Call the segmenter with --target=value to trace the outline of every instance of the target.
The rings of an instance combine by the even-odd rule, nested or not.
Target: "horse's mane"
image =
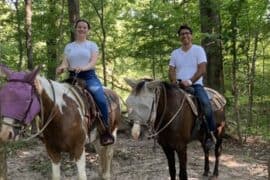
[[[87,88],[85,87],[87,86],[85,80],[77,78],[72,77],[68,77],[70,78],[65,79],[62,81],[60,82],[63,83],[67,83],[74,86],[78,86],[83,88]]]
[[[139,93],[144,85],[145,85],[146,82],[154,81],[154,79],[146,78],[142,79],[140,81],[137,85],[135,89],[135,94],[139,94]],[[167,82],[168,81],[162,81],[160,82],[167,90],[171,90],[175,88],[176,88],[176,86],[172,84]]]

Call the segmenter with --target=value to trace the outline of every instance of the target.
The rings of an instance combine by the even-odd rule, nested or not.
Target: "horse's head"
[[[6,68],[7,67],[0,66],[1,72],[5,74],[7,78],[7,82],[1,87],[0,92],[0,110],[1,118],[0,125],[1,123],[0,136],[0,140],[4,141],[11,140],[15,139],[18,135],[17,129],[22,127],[30,123],[34,118],[40,110],[40,105],[37,97],[35,92],[34,81],[37,74],[39,70],[39,67],[31,72],[14,72]]]
[[[156,91],[160,85],[160,81],[144,80],[138,81],[129,79],[125,79],[128,85],[132,86],[132,90],[126,101],[128,109],[128,116],[131,121],[133,121],[132,134],[132,135],[134,139],[138,139],[140,135],[140,133],[141,125],[149,123],[154,121],[156,117],[156,108],[157,104],[156,100]]]

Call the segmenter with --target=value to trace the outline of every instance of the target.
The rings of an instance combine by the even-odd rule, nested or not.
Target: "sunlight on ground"
[[[259,163],[255,161],[251,162],[245,162],[238,160],[235,156],[226,154],[222,154],[220,158],[220,165],[224,166],[230,169],[234,169],[230,172],[234,175],[233,171],[246,171],[249,175],[247,176],[254,177],[266,177],[268,172],[267,171],[267,165],[265,164],[259,164]],[[213,156],[209,156],[209,160],[213,163],[215,162],[215,157]],[[204,160],[204,156],[200,156],[200,158],[203,162]]]
[[[30,151],[20,151],[19,150],[18,155],[20,158],[24,158],[30,155]]]

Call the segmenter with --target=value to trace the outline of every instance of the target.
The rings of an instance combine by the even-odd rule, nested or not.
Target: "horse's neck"
[[[65,93],[65,95],[69,95],[70,93],[70,89],[68,88],[73,88],[68,84],[64,83],[60,83],[52,80],[49,80],[41,76],[38,76],[37,79],[39,80],[41,88],[42,88],[40,96],[44,99],[43,100],[55,105],[56,105],[61,108],[61,107],[66,106],[66,103],[63,98]]]
[[[183,105],[186,97],[185,92],[182,90],[179,91],[179,90],[172,87],[173,88],[169,88],[164,85],[162,85],[159,90],[159,94],[157,98],[158,99],[157,112],[157,120],[159,121],[163,121],[168,118],[165,118],[164,120],[164,116],[172,116],[177,112],[179,108],[183,108]],[[168,112],[171,111],[173,112]]]

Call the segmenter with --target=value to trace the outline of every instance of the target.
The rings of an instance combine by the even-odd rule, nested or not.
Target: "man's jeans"
[[[77,77],[85,80],[86,82],[87,88],[88,90],[92,95],[100,110],[102,114],[102,119],[104,123],[104,124],[107,128],[109,124],[108,119],[108,110],[107,103],[103,87],[100,81],[96,75],[95,70],[91,70],[87,71],[84,71],[77,74],[73,73],[75,72],[70,72],[70,76],[73,77]]]
[[[208,124],[209,130],[210,131],[214,132],[216,127],[216,123],[215,122],[211,105],[210,101],[207,94],[202,85],[196,84],[191,86],[194,88],[194,94],[198,99],[201,106],[202,111],[206,118]]]

